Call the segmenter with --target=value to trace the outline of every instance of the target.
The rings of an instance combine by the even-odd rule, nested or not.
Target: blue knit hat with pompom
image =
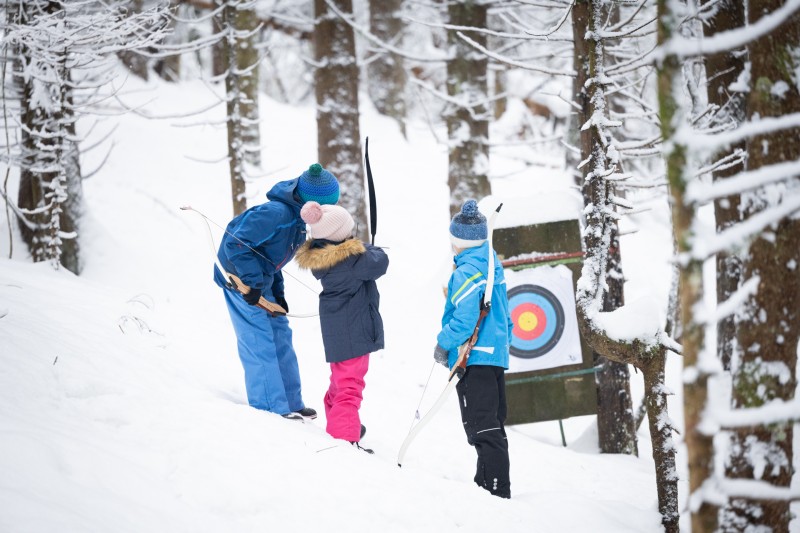
[[[336,178],[332,173],[325,169],[318,163],[314,163],[304,172],[300,175],[296,191],[303,202],[314,201],[324,205],[331,205],[336,204],[339,198],[339,184]]]
[[[459,248],[468,248],[478,246],[484,243],[487,239],[488,233],[487,224],[487,220],[484,215],[480,213],[476,200],[470,199],[463,204],[460,212],[453,217],[449,228],[451,241],[453,245]]]

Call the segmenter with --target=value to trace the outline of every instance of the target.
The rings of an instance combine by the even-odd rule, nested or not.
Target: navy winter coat
[[[301,268],[310,269],[315,277],[320,280],[323,288],[319,302],[320,321],[326,358],[328,363],[340,362],[373,352],[384,347],[383,323],[379,311],[379,295],[375,281],[387,271],[389,259],[383,250],[355,239],[349,239],[340,243],[321,240],[308,240],[297,253],[296,260]]]
[[[269,296],[270,291],[274,297],[284,296],[283,274],[279,270],[293,258],[295,252],[306,239],[305,223],[300,216],[302,202],[295,194],[298,178],[277,183],[267,194],[268,202],[252,207],[236,217],[228,224],[219,248],[218,257],[222,266],[228,273],[236,275],[249,287],[261,289],[265,296]],[[227,284],[221,273],[215,268],[215,280],[222,288]]]

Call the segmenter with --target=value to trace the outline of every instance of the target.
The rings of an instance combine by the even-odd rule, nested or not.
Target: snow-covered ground
[[[379,204],[378,244],[386,247],[391,261],[388,274],[379,281],[387,347],[372,356],[361,416],[368,430],[363,444],[377,451],[372,457],[326,436],[324,415],[303,425],[248,407],[233,333],[220,290],[211,282],[212,253],[207,226],[198,215],[178,209],[187,203],[224,226],[232,215],[226,162],[206,163],[224,156],[225,131],[217,126],[174,127],[206,118],[148,120],[132,114],[118,118],[114,152],[102,170],[85,182],[86,211],[81,232],[85,270],[80,278],[46,264],[31,264],[18,237],[13,238],[14,258],[10,260],[7,221],[0,221],[0,461],[0,531],[350,531],[502,531],[643,533],[661,531],[646,423],[639,435],[640,458],[598,454],[594,416],[564,421],[568,447],[562,447],[557,421],[508,428],[513,498],[508,501],[495,498],[472,484],[475,452],[466,442],[454,397],[412,445],[400,470],[395,460],[430,374],[430,382],[420,410],[424,413],[445,385],[445,369],[430,369],[449,265],[447,155],[424,123],[410,125],[407,143],[392,122],[365,108],[361,134],[368,135]],[[261,104],[265,175],[249,185],[251,205],[261,202],[273,182],[295,177],[317,158],[314,108],[291,108],[264,98]],[[654,202],[654,210],[637,216],[640,231],[623,239],[628,298],[648,297],[665,305],[670,245],[664,206]],[[328,375],[316,319],[291,319],[307,404],[321,411]],[[122,96],[129,105],[151,100],[146,109],[151,114],[173,115],[201,107],[213,98],[200,82],[177,85],[157,84]],[[568,186],[558,171],[534,169],[498,180],[494,194],[531,195]],[[293,313],[315,312],[317,281],[289,266],[286,293]],[[679,361],[671,360],[668,380],[679,393]],[[494,173],[508,175],[512,162],[496,160]],[[633,373],[632,386],[639,401],[641,376]],[[89,170],[103,156],[98,152],[84,162]],[[210,123],[221,119],[220,109],[206,115]],[[145,88],[133,80],[125,88]],[[217,243],[220,229],[211,226]]]

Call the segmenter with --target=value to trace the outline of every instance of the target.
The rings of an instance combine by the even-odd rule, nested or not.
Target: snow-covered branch
[[[779,222],[784,218],[792,215],[800,210],[800,194],[792,194],[786,196],[780,204],[751,216],[747,219],[715,235],[710,236],[702,240],[698,239],[694,242],[691,256],[696,259],[703,260],[719,252],[732,249],[743,244],[768,227]]]
[[[674,141],[697,150],[706,149],[715,150],[732,145],[754,136],[767,134],[792,128],[800,127],[800,112],[776,117],[764,117],[757,121],[744,124],[735,130],[711,135],[697,132],[687,128],[680,129],[674,137]]]
[[[352,27],[354,31],[372,43],[384,50],[408,60],[419,62],[443,62],[452,59],[448,54],[444,54],[440,55],[434,54],[426,56],[417,56],[390,44],[380,39],[374,35],[366,28],[352,20],[352,18],[344,13],[330,0],[325,0],[328,8],[338,17]]]
[[[704,431],[715,432],[721,429],[730,429],[759,426],[785,422],[800,422],[800,400],[784,401],[774,400],[766,404],[758,407],[726,410],[713,410],[709,412],[704,423]]]
[[[406,17],[407,21],[435,28],[439,28],[452,31],[477,33],[504,39],[511,39],[533,41],[562,42],[571,42],[571,39],[556,37],[551,37],[545,34],[541,35],[532,34],[531,32],[519,33],[510,33],[469,26],[463,26],[441,23],[436,23],[415,19],[410,17]]]
[[[777,501],[800,501],[800,491],[787,487],[782,487],[776,486],[764,481],[745,479],[733,479],[727,478],[718,481],[720,490],[729,498],[733,498],[750,500]]]
[[[793,14],[800,9],[800,0],[788,0],[782,6],[771,13],[760,18],[757,22],[744,27],[719,33],[710,38],[688,39],[680,35],[674,36],[654,53],[654,59],[659,62],[669,55],[676,55],[680,57],[687,57],[720,53],[737,49],[766,35],[777,30]]]
[[[765,185],[800,176],[800,161],[789,161],[761,167],[755,170],[746,171],[722,180],[707,183],[696,180],[688,184],[686,196],[687,200],[702,204],[720,198],[730,196],[761,187]]]
[[[513,59],[493,53],[486,48],[462,33],[458,31],[457,35],[468,44],[488,57],[505,64],[526,70],[534,71],[555,76],[566,76],[573,77],[577,74],[572,70],[557,70],[526,63],[519,62]]]

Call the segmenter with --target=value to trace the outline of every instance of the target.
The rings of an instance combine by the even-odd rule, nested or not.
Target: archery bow
[[[466,342],[459,347],[459,356],[449,375],[447,385],[437,400],[422,419],[409,432],[398,453],[398,466],[402,468],[402,462],[407,449],[418,434],[440,409],[451,392],[464,374],[469,355],[477,340],[482,322],[491,310],[491,303],[494,281],[494,252],[492,242],[492,238],[495,220],[503,205],[502,202],[492,214],[489,222],[488,233],[488,262],[487,287],[484,293],[479,315],[472,333]]]
[[[227,273],[220,263],[217,254],[210,223],[212,223],[233,238],[267,261],[274,265],[268,258],[231,233],[225,228],[215,222],[198,210],[188,205],[179,207],[181,210],[194,212],[203,218],[206,223],[209,233],[210,242],[215,264],[224,278],[228,280],[228,286],[244,295],[248,293],[251,289],[233,274]],[[272,317],[281,316],[286,316],[296,318],[308,318],[318,316],[318,314],[296,314],[288,313],[283,307],[276,303],[272,302],[261,296],[258,301],[257,306],[268,312]],[[290,277],[316,294],[314,290],[297,278],[286,272]]]
[[[376,198],[373,178],[369,160],[368,147],[368,137],[366,137],[365,148],[365,159],[367,179],[369,203],[370,219],[371,245],[372,243],[374,246],[377,224],[377,219]]]

